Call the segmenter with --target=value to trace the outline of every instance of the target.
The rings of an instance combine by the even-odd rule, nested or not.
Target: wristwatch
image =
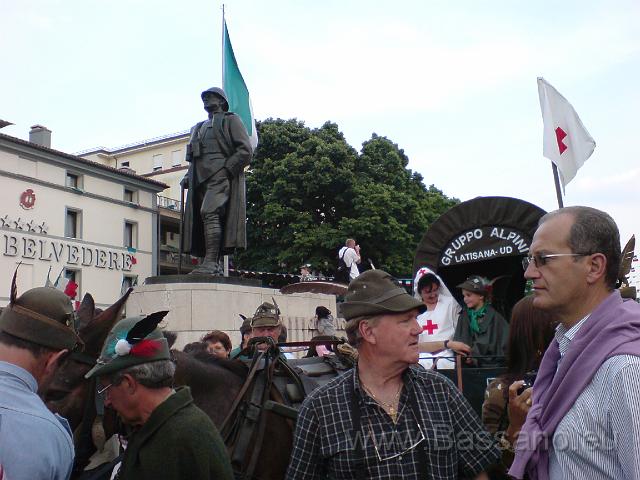
[[[449,340],[445,340],[444,343],[444,349],[448,349],[448,346]]]

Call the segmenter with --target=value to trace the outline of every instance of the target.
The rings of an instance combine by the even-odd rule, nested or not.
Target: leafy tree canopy
[[[363,259],[362,266],[368,266],[368,258],[376,266],[400,278],[411,275],[414,252],[427,227],[442,213],[457,203],[457,199],[449,198],[434,186],[426,187],[420,174],[407,168],[408,158],[398,146],[386,138],[375,134],[363,144],[360,154],[348,144],[336,124],[328,122],[318,129],[310,129],[298,120],[268,119],[258,123],[260,143],[247,176],[248,249],[237,254],[236,263],[239,268],[263,271],[297,273],[300,265],[307,263],[326,274],[332,274],[337,264],[337,251],[347,238],[355,238],[360,245]]]

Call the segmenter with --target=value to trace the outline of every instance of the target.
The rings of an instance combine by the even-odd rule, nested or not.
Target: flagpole
[[[221,52],[222,67],[221,71],[222,77],[221,86],[224,91],[225,83],[225,36],[226,38],[225,32],[226,28],[225,17],[225,6],[223,2],[222,7],[222,31]],[[225,254],[223,257],[223,273],[224,277],[229,277],[229,255]]]
[[[554,178],[557,197],[558,203],[559,208],[563,208],[563,204],[562,195],[560,187],[560,183],[557,165],[551,161]]]
[[[225,60],[224,55],[225,47],[224,42],[225,44],[225,6],[223,2],[222,7],[222,18],[221,41],[221,60],[222,64],[221,73],[221,86],[224,90],[225,67]]]

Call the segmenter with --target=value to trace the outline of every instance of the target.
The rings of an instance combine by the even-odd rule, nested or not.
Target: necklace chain
[[[400,394],[402,390],[402,384],[400,384],[399,388],[392,401],[388,403],[380,399],[365,385],[361,381],[361,384],[366,392],[380,405],[385,409],[392,419],[395,424],[397,419],[398,413],[397,407],[399,400]]]

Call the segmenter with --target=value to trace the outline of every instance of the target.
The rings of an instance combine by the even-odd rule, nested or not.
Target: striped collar
[[[563,325],[559,324],[556,329],[555,338],[558,343],[560,352],[561,358],[565,355],[569,348],[570,344],[573,339],[577,334],[581,327],[589,317],[592,313],[589,313],[577,323],[572,327],[568,329]]]

